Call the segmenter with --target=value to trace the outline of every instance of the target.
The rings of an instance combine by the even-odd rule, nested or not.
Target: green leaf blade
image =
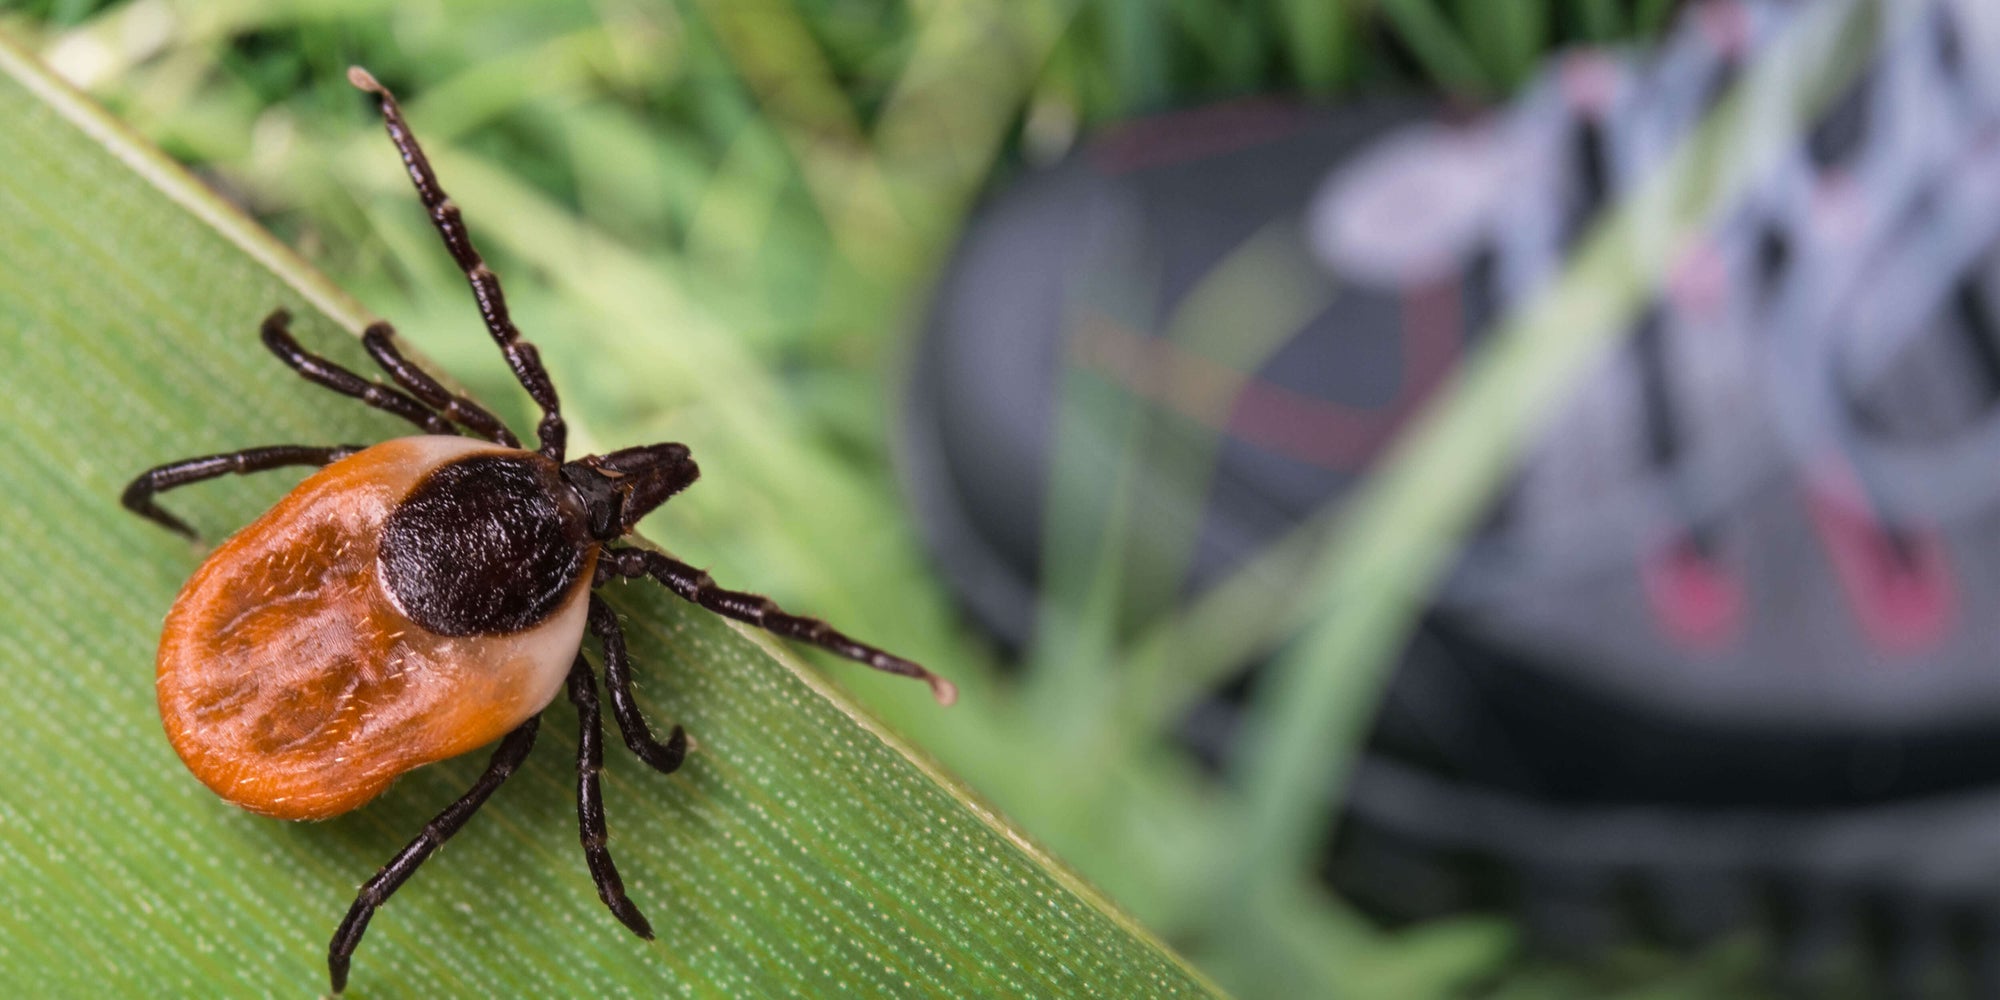
[[[0,49],[0,381],[0,475],[12,518],[0,541],[0,652],[13,682],[0,714],[0,862],[11,896],[0,912],[0,978],[24,995],[323,992],[325,942],[359,884],[475,777],[484,753],[419,770],[365,809],[324,824],[287,824],[238,812],[199,787],[165,744],[150,687],[159,620],[203,552],[120,510],[115,498],[134,473],[174,458],[264,444],[367,442],[409,432],[407,426],[299,382],[256,343],[255,322],[272,307],[292,308],[301,340],[360,371],[367,362],[350,336],[360,311],[282,250],[11,49]],[[613,748],[604,785],[615,850],[628,888],[659,930],[657,942],[635,940],[599,905],[577,848],[573,711],[552,708],[531,761],[377,917],[355,960],[355,995],[1204,996],[1213,990],[1181,962],[768,638],[748,634],[645,585],[614,588],[650,718],[683,723],[701,744],[682,773],[662,778]],[[215,538],[244,523],[300,478],[283,472],[192,487],[166,501]]]

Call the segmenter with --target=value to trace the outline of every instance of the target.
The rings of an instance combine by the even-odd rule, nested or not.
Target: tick
[[[602,739],[597,679],[580,650],[586,629],[600,642],[612,715],[629,750],[664,775],[680,767],[690,744],[680,726],[660,741],[639,712],[618,617],[594,591],[609,580],[648,577],[703,608],[887,672],[924,680],[943,705],[955,700],[955,687],[918,665],[849,638],[821,621],[787,613],[762,596],[719,588],[705,572],[655,551],[617,544],[645,515],[696,481],[698,468],[683,444],[654,444],[569,461],[556,391],[534,348],[512,323],[499,280],[483,261],[389,90],[357,66],[348,80],[373,98],[429,217],[470,285],[482,318],[516,377],[541,410],[536,450],[526,450],[502,422],[401,355],[387,323],[365,330],[364,348],[400,389],[364,378],[300,347],[281,309],[262,322],[263,344],[305,379],[407,420],[425,433],[368,446],[276,445],[173,462],[141,473],[122,494],[125,507],[191,539],[195,531],[154,501],[160,492],[216,477],[294,466],[321,466],[267,513],[218,546],[181,590],[166,618],[157,661],[157,694],[168,739],[193,774],[222,798],[252,812],[290,820],[324,819],[361,807],[406,771],[500,741],[481,777],[364,885],[330,941],[327,964],[334,992],[344,989],[352,955],[375,912],[514,772],[534,745],[540,714],[564,687],[579,714],[578,805],[580,839],[598,895],[618,920],[644,939],[651,925],[628,897],[609,851],[601,795]]]

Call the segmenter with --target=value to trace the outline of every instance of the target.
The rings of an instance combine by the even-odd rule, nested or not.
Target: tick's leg
[[[925,681],[940,704],[950,705],[956,698],[956,686],[915,663],[851,639],[820,620],[786,613],[769,599],[756,594],[719,588],[707,573],[649,549],[605,549],[601,552],[599,566],[608,566],[611,574],[627,577],[651,576],[682,598],[718,614],[754,625],[779,635],[814,645],[877,670]]]
[[[401,156],[407,172],[442,240],[471,285],[481,316],[518,380],[544,413],[537,429],[541,453],[561,464],[564,458],[566,427],[560,414],[557,394],[533,344],[523,339],[511,320],[499,279],[486,265],[472,243],[458,207],[443,191],[432,167],[405,120],[394,96],[364,69],[351,67],[347,76],[352,85],[375,96],[389,136]]]
[[[348,445],[329,447],[283,445],[256,448],[230,453],[191,458],[155,467],[136,477],[123,492],[120,502],[129,510],[191,539],[196,538],[196,532],[182,520],[152,502],[155,494],[193,483],[231,474],[245,474],[298,465],[324,466],[362,450],[364,446]]]
[[[394,345],[395,331],[387,322],[377,322],[366,328],[362,343],[376,363],[400,385],[427,406],[481,438],[511,447],[519,447],[519,441],[497,417],[468,398],[452,393],[421,367],[405,358]]]
[[[589,628],[599,639],[603,649],[605,680],[615,718],[626,745],[640,759],[663,774],[670,774],[681,766],[687,753],[687,738],[682,728],[676,725],[664,744],[656,739],[641,712],[632,693],[629,666],[624,637],[615,613],[603,599],[593,593],[589,607]]]
[[[404,419],[432,434],[450,435],[458,433],[452,425],[410,396],[363,378],[335,363],[306,351],[288,332],[289,314],[281,309],[273,312],[262,322],[261,335],[264,345],[288,366],[307,380]]]
[[[601,719],[594,677],[586,660],[579,653],[568,678],[568,695],[579,713],[579,743],[577,765],[577,793],[580,839],[589,869],[600,898],[616,917],[641,938],[651,940],[654,936],[650,923],[629,898],[608,848],[608,837],[599,777],[603,765]]]
[[[458,832],[487,799],[514,772],[532,749],[539,723],[539,716],[531,718],[504,737],[484,772],[470,790],[428,822],[423,831],[363,886],[329,944],[328,965],[333,993],[340,993],[346,985],[350,961],[375,911],[448,839]]]

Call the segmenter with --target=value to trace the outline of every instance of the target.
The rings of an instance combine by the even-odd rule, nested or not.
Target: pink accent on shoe
[[[1740,634],[1744,619],[1745,597],[1742,582],[1718,562],[1702,552],[1691,537],[1683,534],[1654,549],[1641,560],[1641,576],[1654,620],[1668,639],[1684,649],[1700,652],[1718,652],[1731,644]]]
[[[1572,107],[1586,116],[1601,117],[1608,113],[1617,100],[1624,75],[1620,63],[1610,54],[1596,50],[1584,50],[1561,56],[1558,80],[1562,94]]]
[[[1715,0],[1694,9],[1691,18],[1696,27],[1717,51],[1728,56],[1740,55],[1748,50],[1751,37],[1751,30],[1748,12],[1735,0]]]
[[[1879,652],[1910,655],[1933,647],[1946,636],[1956,616],[1958,599],[1943,549],[1933,531],[1914,527],[1906,530],[1907,544],[1897,545],[1854,491],[1839,488],[1839,479],[1820,478],[1807,490],[1806,505],[1848,602],[1869,641]]]

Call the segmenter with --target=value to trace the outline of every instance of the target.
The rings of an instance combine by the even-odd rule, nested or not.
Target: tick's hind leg
[[[785,612],[769,599],[756,594],[719,588],[707,573],[657,552],[641,549],[606,549],[600,553],[600,565],[613,574],[626,577],[650,576],[682,598],[718,614],[754,625],[776,634],[814,645],[879,671],[926,681],[938,702],[947,706],[956,700],[956,686],[915,663],[854,640],[820,620]]]
[[[281,445],[186,459],[153,468],[136,477],[122,493],[121,502],[127,509],[193,540],[197,533],[183,520],[153,503],[154,495],[182,486],[226,475],[255,473],[281,467],[301,465],[325,466],[364,449],[359,444],[324,447]]]
[[[602,598],[592,594],[589,605],[589,628],[599,638],[604,654],[605,681],[615,717],[625,744],[640,759],[663,774],[671,774],[681,766],[687,753],[687,738],[683,729],[676,725],[665,743],[655,738],[633,696],[625,640],[615,612]]]
[[[586,660],[579,653],[568,678],[568,695],[577,709],[579,718],[579,743],[577,765],[577,793],[580,840],[592,878],[600,898],[616,917],[642,939],[655,937],[649,922],[629,898],[608,848],[608,835],[601,791],[600,776],[603,764],[601,717],[594,677]]]
[[[364,347],[380,367],[395,381],[423,403],[478,437],[510,447],[519,447],[519,441],[497,417],[468,398],[452,393],[421,367],[405,358],[394,345],[395,331],[387,322],[377,322],[366,328],[363,337]]]
[[[402,158],[407,172],[436,230],[472,288],[482,319],[519,382],[544,413],[538,427],[540,452],[560,464],[564,459],[567,426],[561,416],[557,394],[533,344],[524,339],[512,321],[499,280],[474,247],[458,207],[443,190],[434,171],[404,117],[393,94],[364,69],[351,67],[347,76],[352,85],[375,96],[389,136]]]
[[[346,985],[351,958],[376,910],[446,841],[458,832],[487,799],[508,779],[533,748],[540,716],[531,718],[504,737],[484,772],[471,789],[426,824],[424,830],[363,886],[329,944],[328,965],[333,993],[340,993]]]
[[[431,434],[454,435],[458,432],[450,423],[408,395],[366,379],[333,362],[305,350],[288,332],[290,316],[284,309],[271,312],[262,323],[261,336],[266,347],[288,366],[307,380],[404,419]]]

